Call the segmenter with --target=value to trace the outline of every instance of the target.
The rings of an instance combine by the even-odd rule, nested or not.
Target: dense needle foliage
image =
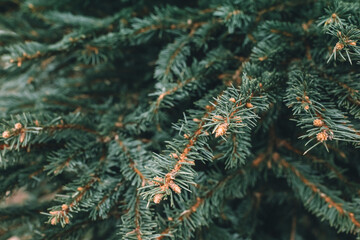
[[[132,239],[136,240],[161,239],[313,240],[356,239],[360,233],[360,28],[360,2],[351,0],[204,0],[192,1],[168,0],[0,0],[0,154],[0,239]]]

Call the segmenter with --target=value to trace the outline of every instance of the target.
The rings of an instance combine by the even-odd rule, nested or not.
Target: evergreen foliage
[[[348,0],[227,0],[169,1],[91,0],[0,0],[0,7],[0,129],[0,239],[132,239],[136,240],[163,239],[236,239],[240,240],[360,239],[360,72],[360,2]],[[20,194],[26,199],[18,203],[13,201]]]

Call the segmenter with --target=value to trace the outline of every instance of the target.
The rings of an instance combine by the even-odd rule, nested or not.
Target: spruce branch
[[[156,239],[160,240],[168,236],[172,236],[172,232],[174,232],[180,227],[194,224],[193,221],[198,222],[194,220],[199,218],[198,216],[194,216],[195,214],[200,215],[208,215],[204,208],[212,208],[212,201],[219,201],[220,197],[222,201],[227,197],[227,193],[223,194],[224,190],[225,189],[238,182],[243,180],[243,175],[251,174],[252,169],[260,167],[260,163],[266,159],[267,155],[263,154],[259,154],[252,162],[253,163],[246,168],[242,168],[232,172],[228,175],[222,179],[220,179],[217,183],[204,193],[204,196],[200,197],[198,196],[188,208],[181,210],[176,211],[177,216],[174,216],[168,217],[168,221],[169,226],[163,230],[162,229],[160,236]],[[246,184],[252,185],[255,183],[246,182],[241,187],[243,192],[247,188]],[[206,220],[209,216],[204,217]],[[190,227],[193,228],[194,226]]]
[[[331,225],[336,226],[340,231],[353,232],[357,232],[360,227],[360,222],[355,218],[354,214],[351,209],[351,206],[347,207],[346,203],[336,197],[331,196],[331,193],[328,194],[322,190],[322,188],[314,183],[310,180],[297,168],[292,164],[275,152],[273,155],[273,161],[283,168],[287,169],[299,179],[311,192],[303,190],[299,192],[302,199],[305,203],[305,206],[309,208],[309,210],[323,217],[329,221]],[[316,201],[316,198],[311,197],[311,195],[316,195],[321,201],[321,205],[326,205],[328,208],[315,208],[315,204],[311,205],[310,204],[311,201]],[[294,188],[301,189],[298,183],[295,182],[290,178]],[[342,221],[346,221],[352,223],[351,225],[347,224],[342,224]]]
[[[141,194],[145,197],[153,198],[154,203],[160,203],[160,202],[164,196],[164,194],[168,194],[169,189],[171,189],[175,192],[179,194],[181,192],[181,188],[174,181],[178,175],[182,173],[185,174],[186,172],[180,171],[183,166],[194,165],[194,161],[189,160],[191,152],[198,139],[204,132],[205,119],[215,108],[216,102],[211,106],[207,104],[205,114],[201,118],[200,122],[191,135],[187,133],[184,135],[185,139],[188,139],[188,142],[180,154],[174,153],[170,153],[171,158],[178,159],[172,169],[165,174],[163,174],[163,177],[159,177],[159,180],[155,179],[153,180],[157,180],[152,186],[160,185],[153,190]],[[161,158],[165,158],[162,155]]]

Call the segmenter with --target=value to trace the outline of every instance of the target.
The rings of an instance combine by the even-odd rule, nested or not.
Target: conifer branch
[[[163,195],[170,187],[174,192],[179,193],[181,192],[181,188],[174,183],[176,176],[181,169],[184,164],[194,165],[195,163],[192,161],[186,160],[188,159],[188,155],[191,151],[195,144],[198,138],[203,132],[203,127],[205,124],[205,120],[209,115],[215,108],[216,102],[214,102],[212,106],[208,105],[206,107],[206,113],[202,116],[201,121],[196,129],[190,136],[186,134],[184,138],[188,139],[188,143],[178,157],[177,153],[172,153],[171,156],[176,159],[179,159],[170,171],[164,175],[164,179],[160,179],[154,184],[159,185],[159,191],[154,197],[153,201],[156,203],[160,203],[161,199],[162,199]]]
[[[288,169],[298,177],[300,181],[310,189],[313,193],[317,195],[325,202],[329,209],[334,208],[337,212],[339,216],[344,216],[348,218],[352,223],[354,227],[360,229],[360,223],[355,217],[353,212],[344,208],[343,203],[339,203],[334,200],[330,196],[325,193],[315,184],[306,178],[295,166],[291,164],[283,158],[280,157],[278,153],[274,152],[273,157],[274,162],[287,169]],[[342,230],[351,231],[355,231],[353,227],[351,227],[345,228],[341,227]],[[330,220],[330,216],[326,215],[326,213],[322,212],[321,215],[325,217],[329,220]],[[339,226],[338,222],[337,225]]]
[[[335,173],[338,178],[348,184],[353,184],[338,170],[337,169],[337,168],[327,161],[319,158],[311,154],[306,154],[305,157],[310,159],[314,162],[316,163],[320,163],[324,165],[328,168]],[[301,156],[304,153],[299,149],[298,149],[291,145],[288,141],[279,139],[277,139],[277,145],[280,147],[284,147],[289,150]]]
[[[145,185],[149,180],[145,178],[144,174],[137,168],[135,163],[130,154],[127,148],[122,141],[117,138],[119,137],[115,137],[118,139],[116,140],[119,145],[120,146],[127,157],[128,159],[130,168],[132,169],[141,180],[141,186],[144,187]]]
[[[176,86],[164,92],[159,95],[155,102],[154,113],[157,113],[159,111],[160,105],[164,98],[168,95],[172,94],[178,90],[182,88],[189,83],[194,81],[197,79],[193,77],[191,77],[184,81],[180,81]]]
[[[3,238],[69,239],[78,240],[83,238],[136,240],[165,239],[215,239],[272,238],[276,239],[315,238],[350,238],[349,233],[360,234],[359,186],[358,181],[360,134],[360,95],[358,67],[360,58],[360,2],[344,0],[247,1],[235,0],[162,3],[158,1],[82,1],[28,0],[24,2],[1,1],[0,30],[0,113],[1,117],[0,158],[0,230]],[[15,204],[17,192],[24,193],[25,198]],[[46,215],[48,225],[38,213]],[[325,220],[330,224],[322,224],[317,220]],[[339,231],[335,237],[332,227]]]
[[[74,194],[72,198],[73,198],[71,202],[67,204],[63,204],[61,207],[61,210],[56,210],[50,211],[50,217],[48,222],[52,224],[52,225],[56,225],[57,223],[61,223],[62,227],[63,226],[70,223],[69,214],[79,203],[95,182],[99,182],[101,180],[97,176],[93,176],[85,185],[86,186],[79,187],[77,188],[77,192]]]
[[[157,240],[161,240],[165,237],[170,235],[169,234],[181,225],[186,220],[190,218],[193,214],[197,212],[198,209],[218,191],[222,191],[222,189],[226,186],[228,182],[231,182],[233,178],[237,177],[238,175],[242,175],[246,174],[249,169],[239,169],[230,175],[229,175],[217,182],[217,184],[213,187],[202,197],[197,197],[195,202],[187,209],[181,212],[174,218],[170,220],[173,224],[161,231],[161,233]],[[249,168],[257,168],[260,162],[262,162],[268,155],[261,153],[253,160]]]

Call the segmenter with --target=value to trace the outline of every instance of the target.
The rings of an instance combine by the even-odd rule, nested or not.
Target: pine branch
[[[306,177],[300,170],[283,158],[276,152],[273,155],[273,159],[278,165],[287,169],[299,179],[307,188],[311,190],[311,194],[307,191],[303,190],[299,191],[300,196],[304,202],[306,207],[311,211],[316,214],[321,216],[329,221],[331,225],[335,226],[341,231],[352,232],[356,232],[359,227],[360,229],[360,223],[355,217],[349,205],[344,202],[338,198],[332,197],[331,193],[327,194],[322,190],[323,187],[318,186]],[[310,195],[316,195],[321,201],[321,205],[323,206],[325,201],[326,208],[320,208],[316,206],[320,203],[310,205],[310,202],[314,202],[318,200]],[[294,188],[301,189],[298,183],[295,182],[290,178]],[[342,223],[344,221],[351,222],[351,225]],[[335,212],[332,210],[335,209]]]

